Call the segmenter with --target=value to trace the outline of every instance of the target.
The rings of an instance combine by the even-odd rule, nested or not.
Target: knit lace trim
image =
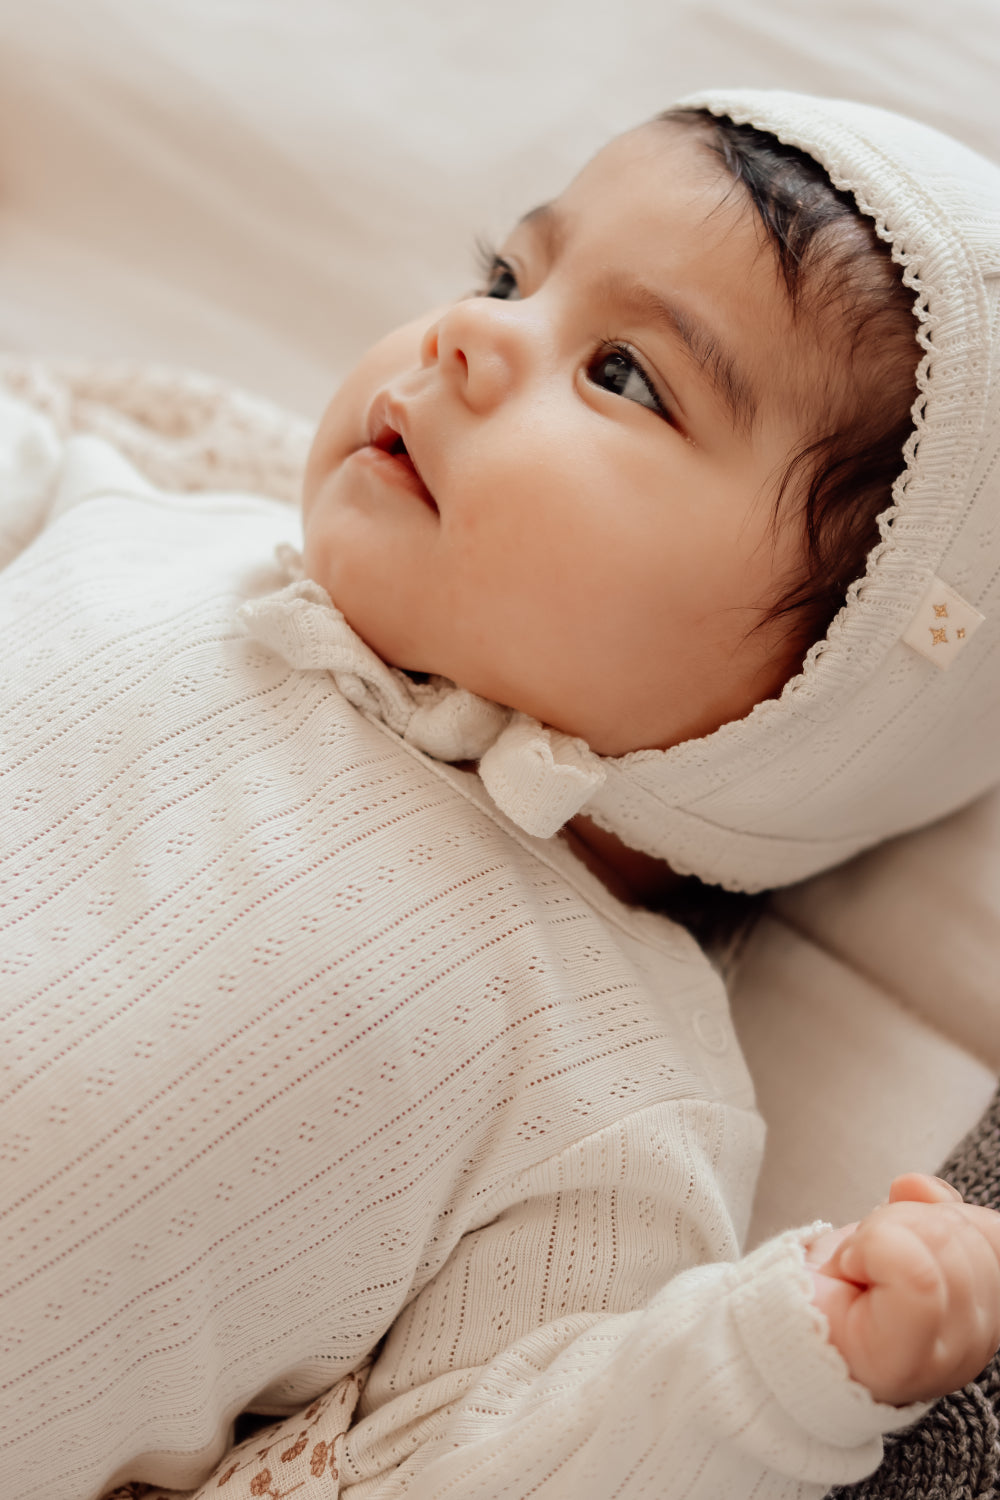
[[[319,584],[303,575],[300,555],[288,546],[278,548],[278,559],[291,581],[279,591],[244,604],[238,614],[246,631],[296,668],[329,672],[341,693],[365,715],[383,724],[418,750],[438,760],[453,762],[478,761],[480,778],[497,807],[527,834],[544,838],[554,834],[587,803],[606,778],[602,760],[582,741],[546,727],[536,720],[478,696],[437,675],[419,679],[386,664],[359,637]]]

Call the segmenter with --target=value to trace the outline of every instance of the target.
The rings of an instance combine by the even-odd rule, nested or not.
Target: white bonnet
[[[838,863],[869,845],[944,815],[1000,779],[1000,168],[932,129],[876,108],[779,92],[709,92],[681,101],[759,128],[812,155],[874,221],[914,290],[924,356],[919,367],[915,425],[890,509],[880,518],[881,540],[831,628],[778,698],[761,703],[744,719],[663,752],[640,752],[604,762],[606,778],[586,811],[630,845],[667,859],[674,868],[735,889],[754,890],[793,882]]]
[[[425,752],[444,759],[478,759],[481,779],[501,811],[530,834],[549,837],[580,810],[635,848],[667,860],[675,870],[735,889],[754,891],[795,881],[839,863],[867,846],[932,820],[969,801],[1000,778],[1000,248],[1000,168],[933,130],[876,108],[779,92],[736,91],[695,95],[680,102],[753,125],[812,155],[873,220],[914,290],[921,358],[913,435],[864,577],[852,585],[842,611],[780,695],[702,739],[607,759],[519,714],[483,703],[440,679],[417,685],[369,653],[316,584],[299,580],[272,606],[249,606],[247,625],[301,665],[326,668],[358,705]]]

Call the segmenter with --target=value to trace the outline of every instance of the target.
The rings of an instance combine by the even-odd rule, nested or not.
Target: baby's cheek
[[[335,585],[330,576],[330,572],[327,562],[327,551],[307,530],[302,551],[303,568],[305,576],[317,583],[332,596]]]
[[[301,507],[304,519],[308,520],[317,501],[319,491],[323,483],[336,469],[343,460],[343,438],[340,431],[341,417],[336,396],[324,414],[313,440],[304,471],[301,498]]]
[[[440,315],[442,309],[437,309],[392,330],[368,349],[346,379],[345,386],[363,386],[372,394],[397,376],[421,367],[423,342],[426,334]]]

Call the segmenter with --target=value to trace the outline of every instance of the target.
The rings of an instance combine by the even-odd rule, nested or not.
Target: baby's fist
[[[962,1387],[982,1370],[1000,1344],[1000,1213],[964,1203],[956,1190],[937,1178],[912,1173],[893,1182],[888,1201],[857,1224],[822,1235],[806,1254],[814,1276],[814,1300],[828,1318],[830,1339],[844,1357],[853,1378],[865,1385],[877,1400],[896,1405],[935,1398]]]

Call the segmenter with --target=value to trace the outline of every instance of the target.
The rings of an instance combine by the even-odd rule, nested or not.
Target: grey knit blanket
[[[1000,1357],[995,1357],[985,1371],[964,1389],[938,1401],[918,1424],[900,1434],[886,1438],[884,1461],[874,1474],[859,1484],[832,1489],[827,1500],[950,1500],[989,1500],[1000,1495]],[[1000,1087],[985,1115],[954,1151],[938,1174],[958,1188],[968,1202],[1000,1210]]]

